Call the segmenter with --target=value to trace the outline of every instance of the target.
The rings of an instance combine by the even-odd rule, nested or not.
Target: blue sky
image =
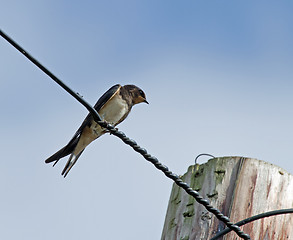
[[[293,95],[292,68],[293,56],[292,1],[81,1],[12,1],[3,1],[1,8],[1,29],[13,38],[44,65],[92,104],[109,88],[116,83],[137,85],[145,91],[150,104],[135,106],[129,117],[118,127],[178,174],[183,174],[198,154],[205,152],[218,156],[244,156],[260,159],[277,165],[292,173],[293,112],[292,107]],[[1,66],[0,76],[1,140],[2,158],[0,171],[0,184],[2,199],[0,210],[1,239],[137,239],[160,239],[172,182],[136,153],[114,136],[103,136],[88,147],[65,180],[60,175],[66,160],[61,160],[55,168],[45,165],[44,160],[67,143],[87,114],[86,110],[44,74],[2,39],[0,43],[1,54],[0,61]],[[207,158],[200,158],[200,163],[205,162]]]

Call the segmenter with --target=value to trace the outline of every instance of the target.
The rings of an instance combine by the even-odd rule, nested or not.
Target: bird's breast
[[[104,120],[114,125],[115,125],[120,122],[129,111],[129,108],[127,102],[121,98],[122,97],[118,94],[117,94],[109,100],[100,110],[99,113],[100,115],[103,119]]]
[[[130,109],[126,101],[122,99],[120,95],[118,93],[114,96],[107,102],[105,104],[98,112],[102,119],[111,124],[115,126],[116,125],[122,121],[128,114]],[[100,127],[100,125],[93,121],[93,123],[91,126],[92,130],[94,131],[96,135],[100,135],[104,133],[105,131],[104,129]]]

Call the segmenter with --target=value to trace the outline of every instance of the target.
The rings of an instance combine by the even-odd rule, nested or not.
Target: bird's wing
[[[117,84],[113,86],[100,97],[94,106],[94,109],[98,112],[118,91],[121,87],[121,85],[119,84]],[[91,114],[92,113],[89,113],[79,128],[76,132],[71,141],[76,138],[80,137],[80,135],[85,127],[85,126],[89,126],[92,122],[93,118]]]
[[[99,111],[106,103],[107,102],[116,94],[121,87],[121,85],[119,84],[117,84],[113,86],[101,96],[97,102],[94,106],[94,109],[97,111]]]

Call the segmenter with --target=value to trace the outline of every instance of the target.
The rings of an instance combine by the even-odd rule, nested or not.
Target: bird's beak
[[[150,103],[145,99],[144,102],[148,104]]]

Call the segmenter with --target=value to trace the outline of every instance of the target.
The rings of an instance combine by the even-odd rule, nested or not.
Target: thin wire
[[[96,110],[77,93],[76,93],[68,86],[64,83],[46,68],[34,58],[27,52],[18,44],[7,35],[0,29],[0,35],[5,39],[19,51],[33,63],[38,67],[46,74],[64,89],[72,96],[84,106],[86,107],[88,111],[92,114],[96,122],[97,121],[101,121],[102,119]]]
[[[216,157],[210,154],[204,153],[197,155],[195,159],[195,164],[196,164],[199,157],[204,156],[209,156],[213,158],[214,158]]]
[[[236,223],[234,224],[236,225],[241,226],[259,219],[272,216],[283,214],[286,214],[293,213],[293,208],[289,209],[284,209],[271,211],[263,213],[247,218]],[[215,240],[221,237],[230,232],[232,230],[227,228],[218,233],[212,238],[209,240]]]
[[[146,149],[140,147],[135,141],[128,138],[125,134],[106,122],[102,121],[97,111],[77,94],[66,85],[28,53],[14,41],[9,37],[0,29],[0,35],[16,48],[19,51],[23,54],[32,62],[69,93],[83,105],[84,105],[93,116],[93,117],[98,124],[107,129],[114,135],[121,139],[125,143],[133,148],[137,152],[141,154],[146,160],[152,163],[155,167],[163,172],[167,177],[171,179],[179,186],[184,189],[187,193],[195,198],[197,202],[201,204],[210,212],[214,214],[217,218],[223,222],[240,237],[247,240],[251,239],[249,235],[244,233],[238,226],[233,224],[228,217],[223,214],[217,209],[210,205],[209,201],[203,198],[198,192],[194,190],[177,175],[169,170],[168,167],[159,162],[157,158],[148,154]]]

